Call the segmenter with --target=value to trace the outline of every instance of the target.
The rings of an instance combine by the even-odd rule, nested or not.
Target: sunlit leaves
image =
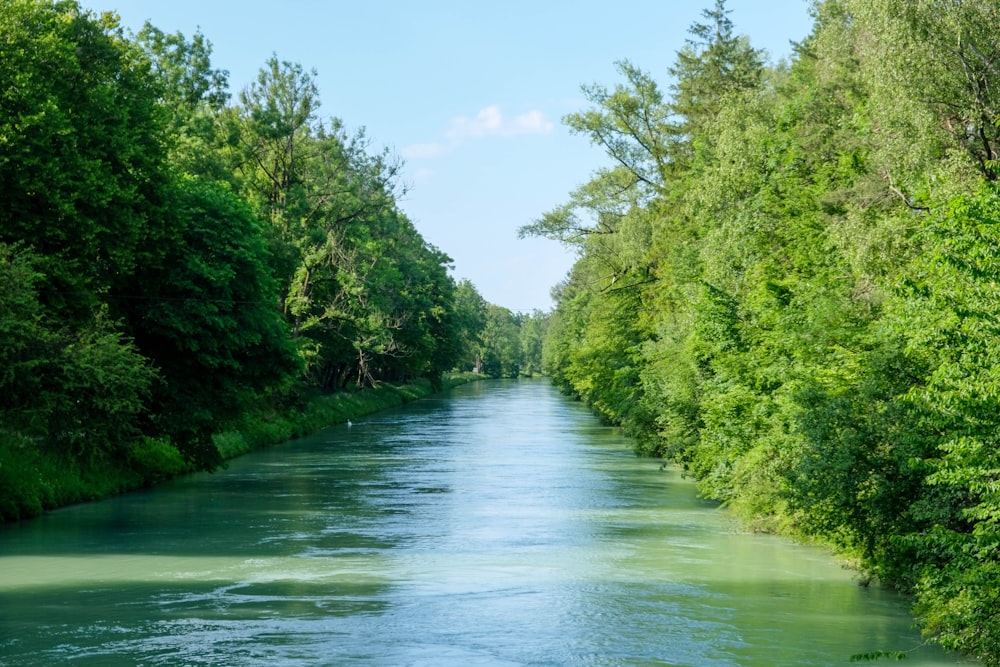
[[[435,376],[455,362],[442,352],[457,349],[451,319],[454,284],[447,275],[448,257],[427,245],[409,220],[396,208],[396,198],[403,190],[399,183],[400,164],[388,151],[372,152],[363,130],[350,136],[336,119],[323,123],[316,115],[320,103],[314,73],[274,56],[261,69],[257,80],[240,94],[240,107],[229,117],[239,141],[231,153],[241,192],[253,205],[259,217],[270,222],[268,233],[272,241],[272,267],[282,295],[279,302],[306,364],[306,378],[323,389],[336,389],[351,381],[363,384],[427,374]]]
[[[0,63],[0,189],[0,241],[27,243],[38,253],[45,289],[41,299],[67,316],[86,319],[102,293],[132,271],[136,261],[136,247],[143,239],[145,218],[155,206],[156,190],[162,182],[163,151],[159,137],[162,119],[156,104],[156,89],[135,49],[120,36],[111,16],[96,17],[79,9],[74,2],[42,3],[20,0],[5,4],[0,15],[0,40],[4,51]]]
[[[1000,39],[995,28],[1000,18],[1000,6],[992,0],[883,0],[848,3],[861,33],[858,43],[864,55],[864,69],[878,95],[883,132],[894,136],[893,147],[911,158],[917,158],[917,150],[938,148],[929,138],[948,136],[953,147],[964,152],[972,159],[982,176],[992,180],[996,174],[992,164],[998,155],[998,135],[995,120],[1000,112],[1000,99],[996,91],[997,60],[1000,55]],[[922,141],[912,142],[903,133],[919,131]],[[897,164],[906,168],[914,167],[897,158]]]
[[[563,120],[574,132],[587,136],[592,143],[602,148],[628,175],[630,182],[626,184],[647,195],[661,193],[666,182],[673,139],[671,128],[671,109],[665,102],[658,85],[652,77],[627,61],[620,61],[615,65],[627,82],[617,85],[613,91],[596,84],[582,87],[584,94],[593,107],[586,111],[568,115]]]

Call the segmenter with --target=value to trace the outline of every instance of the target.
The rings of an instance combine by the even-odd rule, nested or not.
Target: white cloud
[[[414,174],[414,181],[417,183],[424,183],[428,182],[432,179],[434,175],[434,171],[430,169],[423,168],[417,170]]]
[[[480,110],[474,117],[461,116],[453,117],[444,135],[446,142],[436,142],[412,144],[401,149],[401,156],[408,160],[430,160],[448,154],[459,145],[469,140],[487,137],[510,137],[526,135],[541,135],[551,133],[555,125],[546,118],[541,110],[533,110],[509,118],[504,116],[498,105],[491,105]]]
[[[538,110],[533,110],[509,119],[505,118],[498,105],[492,105],[483,109],[473,118],[462,116],[453,118],[445,136],[453,141],[490,136],[506,137],[531,134],[545,134],[551,132],[554,127],[553,123],[547,120],[542,112]]]
[[[446,133],[447,138],[457,141],[468,138],[475,138],[497,133],[502,127],[503,119],[499,107],[494,105],[483,109],[473,118],[462,116],[456,117],[452,119],[450,127]]]
[[[510,128],[510,134],[548,134],[553,130],[554,124],[546,119],[543,113],[537,110],[533,110],[523,114],[519,115],[514,118]]]
[[[446,151],[446,147],[438,143],[423,143],[421,144],[415,144],[405,147],[401,151],[401,155],[406,159],[430,159],[438,157]]]

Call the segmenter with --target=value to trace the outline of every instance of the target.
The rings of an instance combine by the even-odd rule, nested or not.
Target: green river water
[[[681,665],[706,666],[845,665],[858,652],[909,650],[905,665],[964,665],[959,658],[922,644],[904,599],[877,588],[862,588],[827,552],[771,536],[742,533],[721,509],[697,499],[692,483],[654,461],[636,458],[619,430],[599,425],[585,408],[564,398],[545,381],[481,382],[241,458],[217,473],[193,475],[148,492],[60,510],[36,520],[0,529],[0,664],[7,665]]]

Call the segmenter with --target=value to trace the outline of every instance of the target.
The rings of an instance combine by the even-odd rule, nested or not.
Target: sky
[[[213,44],[213,67],[228,70],[233,100],[272,55],[316,72],[323,118],[339,118],[350,133],[364,129],[375,153],[385,147],[404,159],[403,182],[407,189],[398,204],[425,240],[453,258],[455,280],[469,279],[487,301],[523,313],[552,309],[551,288],[565,278],[575,258],[569,250],[547,239],[518,239],[517,229],[567,201],[569,194],[611,161],[585,137],[571,134],[561,118],[588,107],[580,86],[597,83],[612,88],[621,81],[614,64],[625,59],[652,75],[665,88],[671,84],[667,72],[689,35],[688,29],[715,0],[632,0],[623,3],[589,0],[280,0],[80,0],[88,10],[117,12],[124,27],[136,33],[147,20],[165,33],[202,34]],[[791,43],[805,38],[813,28],[807,0],[728,0],[734,27],[774,62],[792,55]]]

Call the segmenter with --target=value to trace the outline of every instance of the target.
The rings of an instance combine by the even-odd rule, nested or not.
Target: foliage
[[[455,341],[456,348],[454,358],[455,368],[467,371],[472,370],[482,372],[482,360],[479,341],[486,324],[486,315],[487,303],[478,292],[473,284],[467,280],[463,280],[458,283],[455,291],[453,319],[460,334]]]
[[[90,322],[71,327],[61,324],[47,313],[39,302],[35,284],[41,278],[31,267],[36,255],[0,244],[0,285],[2,289],[0,316],[0,392],[0,416],[5,426],[34,439],[39,439],[60,456],[91,462],[122,456],[125,445],[139,433],[139,416],[156,374],[130,343],[123,339],[100,310]]]
[[[272,245],[272,270],[278,281],[284,313],[303,358],[309,380],[324,389],[343,388],[349,382],[370,386],[380,381],[422,376],[437,377],[454,364],[453,354],[459,353],[461,332],[454,328],[455,285],[447,274],[448,256],[425,243],[409,220],[396,208],[400,164],[387,152],[371,154],[363,130],[350,136],[336,119],[325,125],[315,118],[320,103],[313,73],[273,56],[240,98],[241,105],[227,118],[239,142],[229,150],[241,193],[251,202],[258,216],[271,222],[268,232]]]
[[[136,275],[136,285],[143,297],[128,300],[126,307],[132,331],[140,350],[156,364],[165,382],[157,387],[153,406],[162,423],[160,428],[172,437],[186,457],[200,467],[211,467],[219,462],[210,444],[210,432],[239,413],[241,405],[257,395],[278,389],[297,369],[296,358],[273,302],[274,291],[266,264],[267,256],[259,225],[246,208],[227,191],[192,178],[180,179],[169,213],[174,227],[149,253],[155,256]]]
[[[145,235],[144,220],[156,205],[157,188],[162,181],[163,149],[158,137],[162,122],[154,85],[135,49],[121,34],[112,15],[92,16],[70,1],[48,3],[31,0],[5,1],[0,16],[0,41],[4,46],[0,67],[0,199],[0,242],[23,242],[37,252],[43,303],[61,318],[87,320],[105,292],[131,273],[137,262],[136,248]]]
[[[167,116],[166,138],[171,162],[183,173],[203,176],[209,179],[230,183],[235,179],[225,164],[220,147],[223,142],[223,126],[220,117],[230,97],[228,90],[228,72],[212,67],[211,44],[201,33],[196,33],[189,41],[182,33],[168,34],[147,22],[135,37],[135,43],[141,48],[148,59],[157,84],[156,90],[160,104]]]
[[[515,315],[506,308],[487,303],[484,327],[480,336],[480,345],[479,356],[482,360],[481,372],[494,377],[516,377],[521,371],[520,363],[521,357],[519,328]]]
[[[929,637],[990,664],[1000,664],[1000,625],[996,618],[998,491],[997,304],[996,235],[1000,197],[994,188],[997,132],[996,2],[815,1],[815,27],[789,62],[765,67],[762,54],[734,32],[724,1],[718,0],[691,29],[692,38],[677,55],[668,89],[631,63],[619,63],[620,85],[584,87],[591,108],[564,119],[569,128],[605,150],[610,164],[568,195],[568,201],[520,230],[568,244],[580,255],[566,281],[557,287],[543,350],[546,369],[561,388],[584,399],[601,417],[630,429],[639,452],[671,458],[697,479],[700,492],[735,509],[755,527],[778,527],[821,538],[843,550],[868,576],[915,595],[916,611]],[[858,659],[899,657],[877,651]]]
[[[991,183],[978,192],[957,198],[930,219],[924,229],[926,252],[913,261],[900,286],[901,299],[888,324],[904,338],[908,354],[920,358],[927,369],[907,397],[920,411],[920,426],[932,435],[935,448],[925,463],[929,470],[926,481],[937,497],[951,500],[946,506],[939,502],[924,509],[931,521],[929,528],[907,535],[909,544],[921,554],[923,567],[918,589],[918,607],[929,631],[935,633],[945,646],[973,653],[988,665],[1000,662],[1000,629],[994,620],[996,611],[998,522],[1000,511],[998,444],[997,337],[997,280],[1000,275],[1000,257],[997,252],[1000,220],[1000,191]]]
[[[481,349],[486,312],[449,276],[450,258],[426,242],[398,207],[400,162],[387,150],[373,150],[363,130],[349,134],[337,118],[320,119],[316,72],[273,56],[233,104],[227,73],[213,64],[211,43],[199,32],[190,38],[146,24],[137,35],[124,34],[115,15],[87,12],[74,0],[10,0],[0,9],[0,271],[0,520],[30,516],[51,507],[219,465],[225,458],[369,408],[357,390],[409,381],[417,390],[391,389],[400,401],[445,384],[445,372],[468,363],[471,353],[498,350],[521,334],[518,325]],[[314,410],[322,399],[304,400],[316,392],[345,393],[342,410]],[[502,373],[521,367],[518,349],[502,360]],[[288,420],[274,417],[282,409],[292,411]]]

